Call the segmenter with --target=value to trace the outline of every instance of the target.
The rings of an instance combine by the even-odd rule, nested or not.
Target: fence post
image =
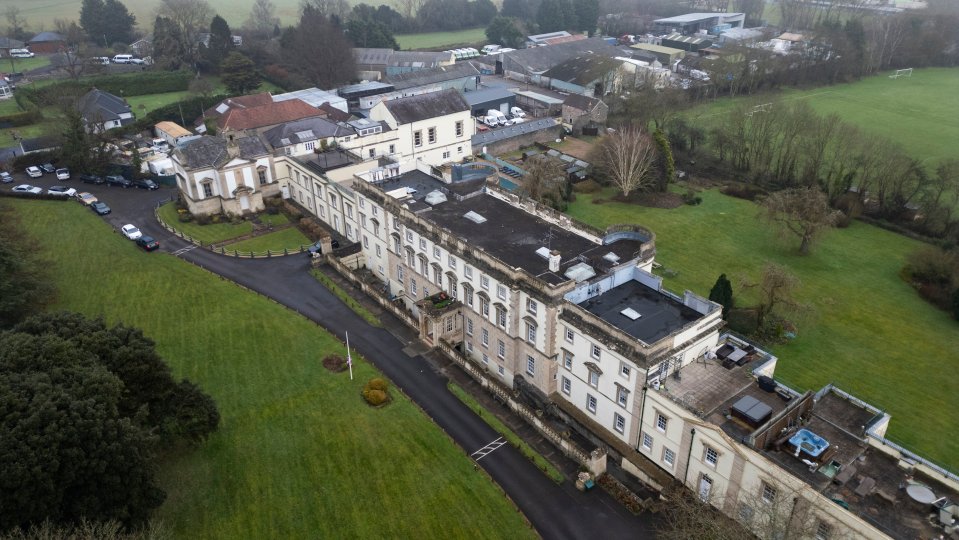
[[[272,250],[268,249],[266,254],[267,258],[271,258],[271,251]]]
[[[234,249],[233,251],[234,255],[234,257],[238,258],[239,257],[239,253],[238,251]]]

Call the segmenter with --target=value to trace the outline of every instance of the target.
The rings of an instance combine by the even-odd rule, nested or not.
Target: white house
[[[472,153],[470,140],[474,132],[475,124],[471,118],[469,105],[458,91],[450,89],[409,97],[380,102],[371,109],[370,120],[384,122],[397,135],[395,151],[405,159],[420,160],[432,165],[436,165],[461,160]]]
[[[83,118],[87,131],[94,132],[99,132],[131,124],[136,120],[129,105],[121,98],[109,93],[94,88],[79,99],[78,108]]]

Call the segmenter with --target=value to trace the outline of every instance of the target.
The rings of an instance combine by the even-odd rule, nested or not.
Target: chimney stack
[[[560,268],[561,256],[560,252],[556,250],[552,250],[549,255],[548,262],[549,267],[549,271],[554,272],[558,272]]]

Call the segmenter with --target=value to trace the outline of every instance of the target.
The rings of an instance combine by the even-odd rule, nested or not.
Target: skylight
[[[306,130],[304,131],[300,131],[295,133],[295,134],[298,138],[302,140],[315,138],[315,136],[312,130]]]
[[[641,317],[641,314],[631,308],[627,308],[619,312],[623,315],[627,317],[632,320],[636,320]]]
[[[603,260],[604,259],[613,263],[617,263],[620,259],[620,257],[614,253],[613,252],[609,252],[603,256]]]
[[[435,190],[426,195],[424,199],[426,203],[434,206],[448,200],[446,196],[441,191]]]
[[[463,217],[478,224],[486,223],[487,219],[474,211],[470,211],[463,216]]]
[[[537,249],[535,253],[539,256],[545,259],[548,259],[550,254],[550,249],[546,247],[541,247]]]

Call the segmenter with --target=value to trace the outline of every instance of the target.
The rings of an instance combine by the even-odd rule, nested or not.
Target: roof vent
[[[463,217],[475,223],[479,224],[486,223],[487,219],[474,211],[470,211],[463,216]]]
[[[594,277],[596,274],[595,270],[587,264],[581,262],[569,268],[564,274],[567,278],[575,280],[578,283]]]
[[[548,259],[550,254],[550,249],[546,247],[539,247],[535,252],[537,255],[545,259]]]
[[[441,191],[435,190],[426,195],[424,199],[426,203],[434,206],[448,200],[446,196]]]
[[[603,260],[604,259],[613,263],[617,263],[620,259],[620,257],[614,253],[613,252],[609,252],[603,256]]]
[[[641,314],[631,308],[627,308],[619,312],[623,315],[627,317],[632,320],[636,320],[640,318]]]

